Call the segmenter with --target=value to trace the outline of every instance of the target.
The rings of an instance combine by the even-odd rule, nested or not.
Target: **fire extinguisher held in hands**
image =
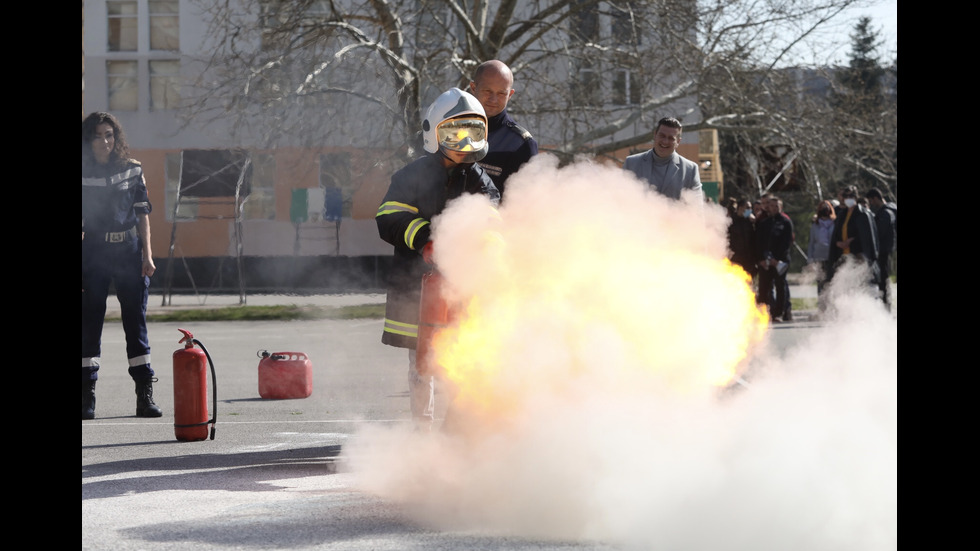
[[[446,300],[445,280],[435,265],[432,259],[432,243],[430,240],[422,251],[423,258],[430,268],[422,277],[416,355],[416,367],[420,375],[433,375],[438,374],[439,368],[436,364],[433,351],[433,340],[436,334],[451,324],[457,317],[456,307]]]
[[[432,341],[436,333],[446,327],[449,323],[450,312],[449,307],[443,296],[443,276],[434,268],[422,276],[416,355],[416,367],[420,375],[435,375]]]
[[[216,383],[213,363],[203,344],[188,331],[183,329],[177,329],[185,335],[179,342],[185,344],[184,348],[174,351],[173,358],[174,413],[175,418],[174,427],[176,438],[180,441],[198,441],[208,439],[208,424],[211,424],[210,439],[213,440],[215,435],[216,409]],[[212,417],[208,419],[206,372],[205,358],[210,365],[212,380]],[[195,343],[201,348],[194,348]]]

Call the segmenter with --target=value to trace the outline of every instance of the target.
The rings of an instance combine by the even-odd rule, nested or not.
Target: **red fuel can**
[[[260,351],[261,360],[258,367],[258,386],[260,396],[265,399],[292,399],[309,397],[312,393],[313,386],[312,377],[312,364],[308,356],[301,352],[274,352]]]

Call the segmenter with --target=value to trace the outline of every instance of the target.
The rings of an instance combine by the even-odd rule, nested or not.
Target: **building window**
[[[613,103],[619,105],[632,105],[641,103],[641,88],[639,84],[639,80],[634,72],[626,69],[621,69],[614,72],[612,85]]]
[[[308,0],[304,3],[298,2],[287,2],[283,0],[259,0],[259,24],[262,31],[260,48],[264,51],[278,51],[289,47],[291,42],[301,37],[305,40],[308,38],[328,34],[332,32],[322,24],[330,19],[330,15],[336,8],[330,5],[333,3],[325,0]]]
[[[136,111],[138,107],[138,80],[137,76],[138,66],[137,61],[106,61],[108,100],[109,111]]]
[[[598,3],[592,3],[586,0],[576,0],[570,5],[572,26],[573,30],[573,37],[579,44],[598,43],[600,35],[599,28],[599,8]]]
[[[175,218],[174,210],[182,168],[182,153],[168,153],[166,156],[166,191],[165,196],[166,220],[169,222],[174,222]],[[195,197],[182,196],[180,206],[176,215],[176,220],[196,220],[199,208],[199,200]]]
[[[574,77],[571,81],[571,91],[573,100],[576,104],[588,106],[596,106],[600,104],[600,89],[599,76],[590,57],[590,49],[600,41],[599,11],[598,3],[594,3],[584,0],[575,0],[569,4],[571,31],[571,41],[578,46],[581,52],[581,59],[573,69]]]
[[[636,24],[636,15],[635,11],[639,6],[634,6],[635,2],[624,2],[621,4],[610,4],[609,7],[611,20],[610,25],[610,33],[613,44],[639,46],[641,43],[642,34],[638,31]]]
[[[252,154],[252,181],[251,190],[243,206],[243,218],[248,219],[259,219],[274,220],[276,215],[275,178],[276,163],[273,154]]]
[[[577,77],[572,84],[572,93],[573,101],[579,105],[592,106],[596,106],[601,105],[601,95],[599,74],[593,66],[592,62],[584,59],[577,70]]]
[[[167,177],[166,202],[168,221],[192,220],[204,217],[211,218],[235,217],[235,198],[244,199],[250,195],[254,170],[249,152],[241,149],[227,150],[196,150],[188,149],[180,153],[168,154],[166,167]],[[209,212],[222,213],[202,216],[199,211],[200,204],[210,205]],[[180,192],[176,218],[173,211],[178,198],[178,188]]]
[[[160,111],[177,109],[180,101],[180,59],[175,55],[168,56],[150,52],[172,52],[178,55],[180,50],[179,0],[106,0],[107,18],[107,36],[109,59],[106,66],[108,102],[109,109],[123,111],[136,111],[141,110]]]
[[[148,4],[149,12],[149,26],[150,50],[159,51],[179,51],[179,2],[175,0],[150,0]]]
[[[137,2],[133,0],[127,1],[116,1],[110,0],[106,4],[108,23],[108,51],[136,51],[138,47],[138,21]]]
[[[179,92],[180,82],[179,71],[181,63],[177,60],[150,60],[149,64],[150,98],[150,110],[154,111],[177,108],[180,97]]]

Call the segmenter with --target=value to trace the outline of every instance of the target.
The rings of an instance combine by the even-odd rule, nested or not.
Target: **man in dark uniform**
[[[479,163],[490,176],[503,198],[507,179],[532,157],[538,153],[538,146],[530,132],[516,123],[509,115],[506,109],[509,100],[515,92],[513,88],[513,74],[507,65],[498,60],[490,60],[479,65],[470,84],[470,90],[483,106],[488,119],[489,129],[488,140],[489,146],[488,153]]]
[[[466,193],[486,195],[494,207],[499,203],[500,195],[489,176],[477,163],[487,152],[487,123],[483,108],[473,96],[457,88],[452,88],[438,97],[428,109],[422,124],[425,155],[392,174],[390,186],[376,214],[376,221],[380,237],[394,246],[394,260],[389,274],[382,344],[408,349],[410,402],[413,418],[419,431],[429,431],[433,422],[435,381],[431,374],[419,375],[416,355],[418,336],[422,277],[428,270],[426,252],[430,237],[432,219],[442,212],[448,202]]]
[[[792,321],[791,300],[787,276],[791,250],[795,237],[792,220],[782,211],[783,203],[778,197],[770,195],[765,203],[768,214],[758,228],[761,253],[759,280],[759,293],[769,306],[771,322]],[[775,287],[775,298],[771,291]]]

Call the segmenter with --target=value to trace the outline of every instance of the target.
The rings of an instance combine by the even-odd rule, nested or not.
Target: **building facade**
[[[257,133],[253,140],[220,118],[202,122],[179,116],[182,107],[195,92],[191,86],[207,69],[216,33],[203,4],[190,0],[84,0],[83,9],[83,115],[95,111],[110,111],[121,120],[135,158],[142,162],[153,209],[151,220],[154,253],[172,273],[189,272],[188,265],[203,259],[239,258],[238,267],[264,259],[269,263],[310,262],[321,258],[389,257],[391,248],[378,237],[374,216],[397,164],[391,161],[394,144],[330,131],[317,144],[302,140],[268,147]],[[593,61],[585,50],[570,63],[550,63],[518,68],[520,96],[515,103],[521,122],[531,129],[544,152],[581,139],[600,121],[600,116],[564,117],[547,101],[570,87],[572,100],[610,117],[637,107],[646,92],[639,74],[621,66],[612,70]],[[558,33],[540,41],[544,48],[566,48],[570,42],[585,48],[602,39],[617,45],[638,32],[628,27],[629,14],[617,15],[615,8],[623,3],[609,3],[608,10],[589,9],[569,18],[575,41]],[[695,100],[687,98],[660,112],[649,112],[604,139],[613,141],[650,131],[660,116],[681,114],[685,123],[698,121]],[[699,162],[698,132],[686,132],[678,153]],[[422,103],[452,84],[427,82]],[[457,47],[454,36],[444,33],[416,33]],[[614,163],[649,144],[615,152]],[[264,18],[274,13],[275,1],[251,3],[264,7]],[[443,20],[428,13],[431,20],[406,20],[405,26]],[[333,106],[339,117],[357,108]],[[203,286],[215,278],[197,277]],[[525,10],[539,3],[528,1]],[[365,69],[363,79],[373,78]]]

